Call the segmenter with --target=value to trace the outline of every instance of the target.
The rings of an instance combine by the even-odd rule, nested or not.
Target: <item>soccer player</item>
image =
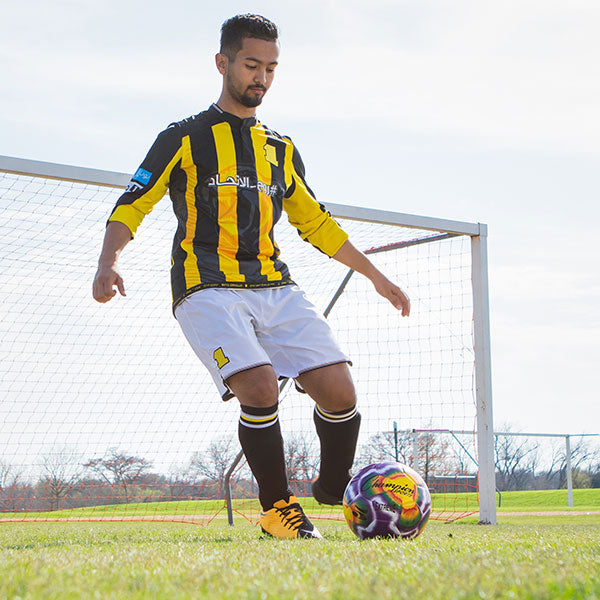
[[[224,81],[219,99],[205,111],[171,125],[161,132],[109,217],[92,293],[97,302],[108,302],[118,292],[125,296],[124,284],[116,261],[143,219],[168,190],[178,222],[173,244],[171,276],[174,314],[192,348],[209,371],[224,401],[236,395],[240,403],[239,441],[257,483],[262,510],[259,522],[264,532],[276,537],[321,537],[291,493],[286,479],[283,442],[278,419],[278,378],[289,377],[315,401],[314,420],[321,447],[320,472],[312,487],[314,499],[323,504],[341,504],[354,456],[361,421],[346,355],[340,350],[326,322],[291,279],[287,266],[281,260],[272,231],[283,210],[303,239],[336,260],[369,278],[377,291],[406,316],[411,312],[408,296],[374,267],[368,258],[351,244],[346,233],[316,200],[305,179],[305,169],[297,148],[289,137],[280,135],[257,120],[255,114],[273,80],[280,52],[277,26],[262,16],[246,14],[233,17],[223,24],[216,66]]]

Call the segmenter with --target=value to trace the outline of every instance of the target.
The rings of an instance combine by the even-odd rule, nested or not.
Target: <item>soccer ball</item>
[[[391,537],[414,538],[419,535],[427,523],[431,509],[431,497],[426,483],[418,473],[406,465],[395,462],[383,462],[370,465],[360,470],[349,482],[344,493],[343,502],[344,515],[349,526],[355,535],[361,539],[377,537]]]

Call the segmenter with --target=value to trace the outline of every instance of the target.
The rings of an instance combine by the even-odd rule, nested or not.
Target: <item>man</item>
[[[222,95],[208,110],[168,127],[160,134],[110,216],[93,288],[94,299],[107,303],[118,291],[125,296],[124,285],[117,266],[117,259],[143,219],[169,189],[178,224],[173,246],[171,277],[175,315],[189,343],[210,372],[224,400],[237,396],[241,406],[238,438],[259,487],[262,531],[276,537],[321,537],[289,490],[286,478],[282,437],[278,420],[278,377],[291,377],[315,402],[314,420],[321,447],[320,475],[313,483],[313,495],[320,504],[340,504],[353,462],[360,422],[348,361],[337,345],[326,322],[294,284],[273,237],[273,227],[284,210],[302,238],[336,260],[368,277],[379,292],[407,317],[410,310],[409,298],[348,241],[346,234],[315,199],[304,178],[304,164],[290,138],[281,136],[256,120],[254,112],[271,86],[279,57],[278,30],[272,22],[258,15],[238,15],[223,23],[216,66],[223,79]]]

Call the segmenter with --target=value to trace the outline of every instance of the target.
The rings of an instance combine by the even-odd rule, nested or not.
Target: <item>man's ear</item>
[[[215,56],[215,62],[218,70],[221,75],[225,75],[228,67],[229,59],[226,55],[218,52]]]

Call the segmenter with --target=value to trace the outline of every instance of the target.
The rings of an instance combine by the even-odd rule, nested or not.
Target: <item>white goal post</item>
[[[124,253],[122,268],[131,272],[131,298],[93,307],[91,284],[105,219],[131,175],[45,162],[0,156],[0,262],[5,279],[0,297],[3,313],[0,340],[3,356],[0,418],[6,425],[0,440],[0,512],[27,512],[16,502],[1,505],[9,487],[9,472],[16,473],[32,490],[20,492],[37,511],[86,505],[69,480],[100,487],[101,475],[109,485],[122,484],[124,499],[152,502],[168,496],[145,490],[141,482],[163,491],[176,480],[171,471],[183,463],[178,449],[209,451],[207,431],[199,431],[203,422],[209,434],[235,420],[233,403],[213,406],[223,415],[196,420],[196,413],[215,402],[209,387],[191,377],[195,356],[173,354],[186,343],[168,328],[168,300],[161,296],[160,309],[138,307],[119,317],[126,302],[157,304],[156,288],[168,296],[168,281],[153,274],[168,271],[169,249],[168,228],[175,231],[166,198],[144,223],[136,240]],[[339,306],[334,327],[341,342],[356,346],[359,375],[364,374],[364,395],[369,397],[362,415],[365,447],[381,432],[390,433],[397,414],[402,414],[403,429],[437,427],[472,430],[478,463],[477,494],[480,523],[496,524],[496,518],[487,249],[487,225],[322,202],[361,249],[381,261],[381,269],[408,289],[415,314],[399,326],[391,309],[380,304],[359,281],[348,291],[349,301]],[[289,242],[281,243],[285,225],[277,236],[295,280],[324,306],[329,304],[346,271],[325,258],[302,242],[286,253]],[[118,457],[129,440],[134,458],[153,445],[135,478],[119,480],[99,457]],[[34,501],[41,481],[52,491],[54,505]],[[129,328],[121,336],[109,324],[118,318]],[[128,416],[142,409],[153,412],[146,421]],[[191,409],[190,389],[201,399],[200,409]],[[289,408],[289,422],[308,420]],[[196,477],[210,478],[196,461]],[[114,430],[102,429],[109,419],[114,419]],[[161,225],[144,227],[158,215]],[[108,391],[98,389],[113,375]],[[392,355],[396,346],[402,357],[397,361]],[[60,455],[63,465],[47,457]],[[150,463],[156,471],[150,483]]]

